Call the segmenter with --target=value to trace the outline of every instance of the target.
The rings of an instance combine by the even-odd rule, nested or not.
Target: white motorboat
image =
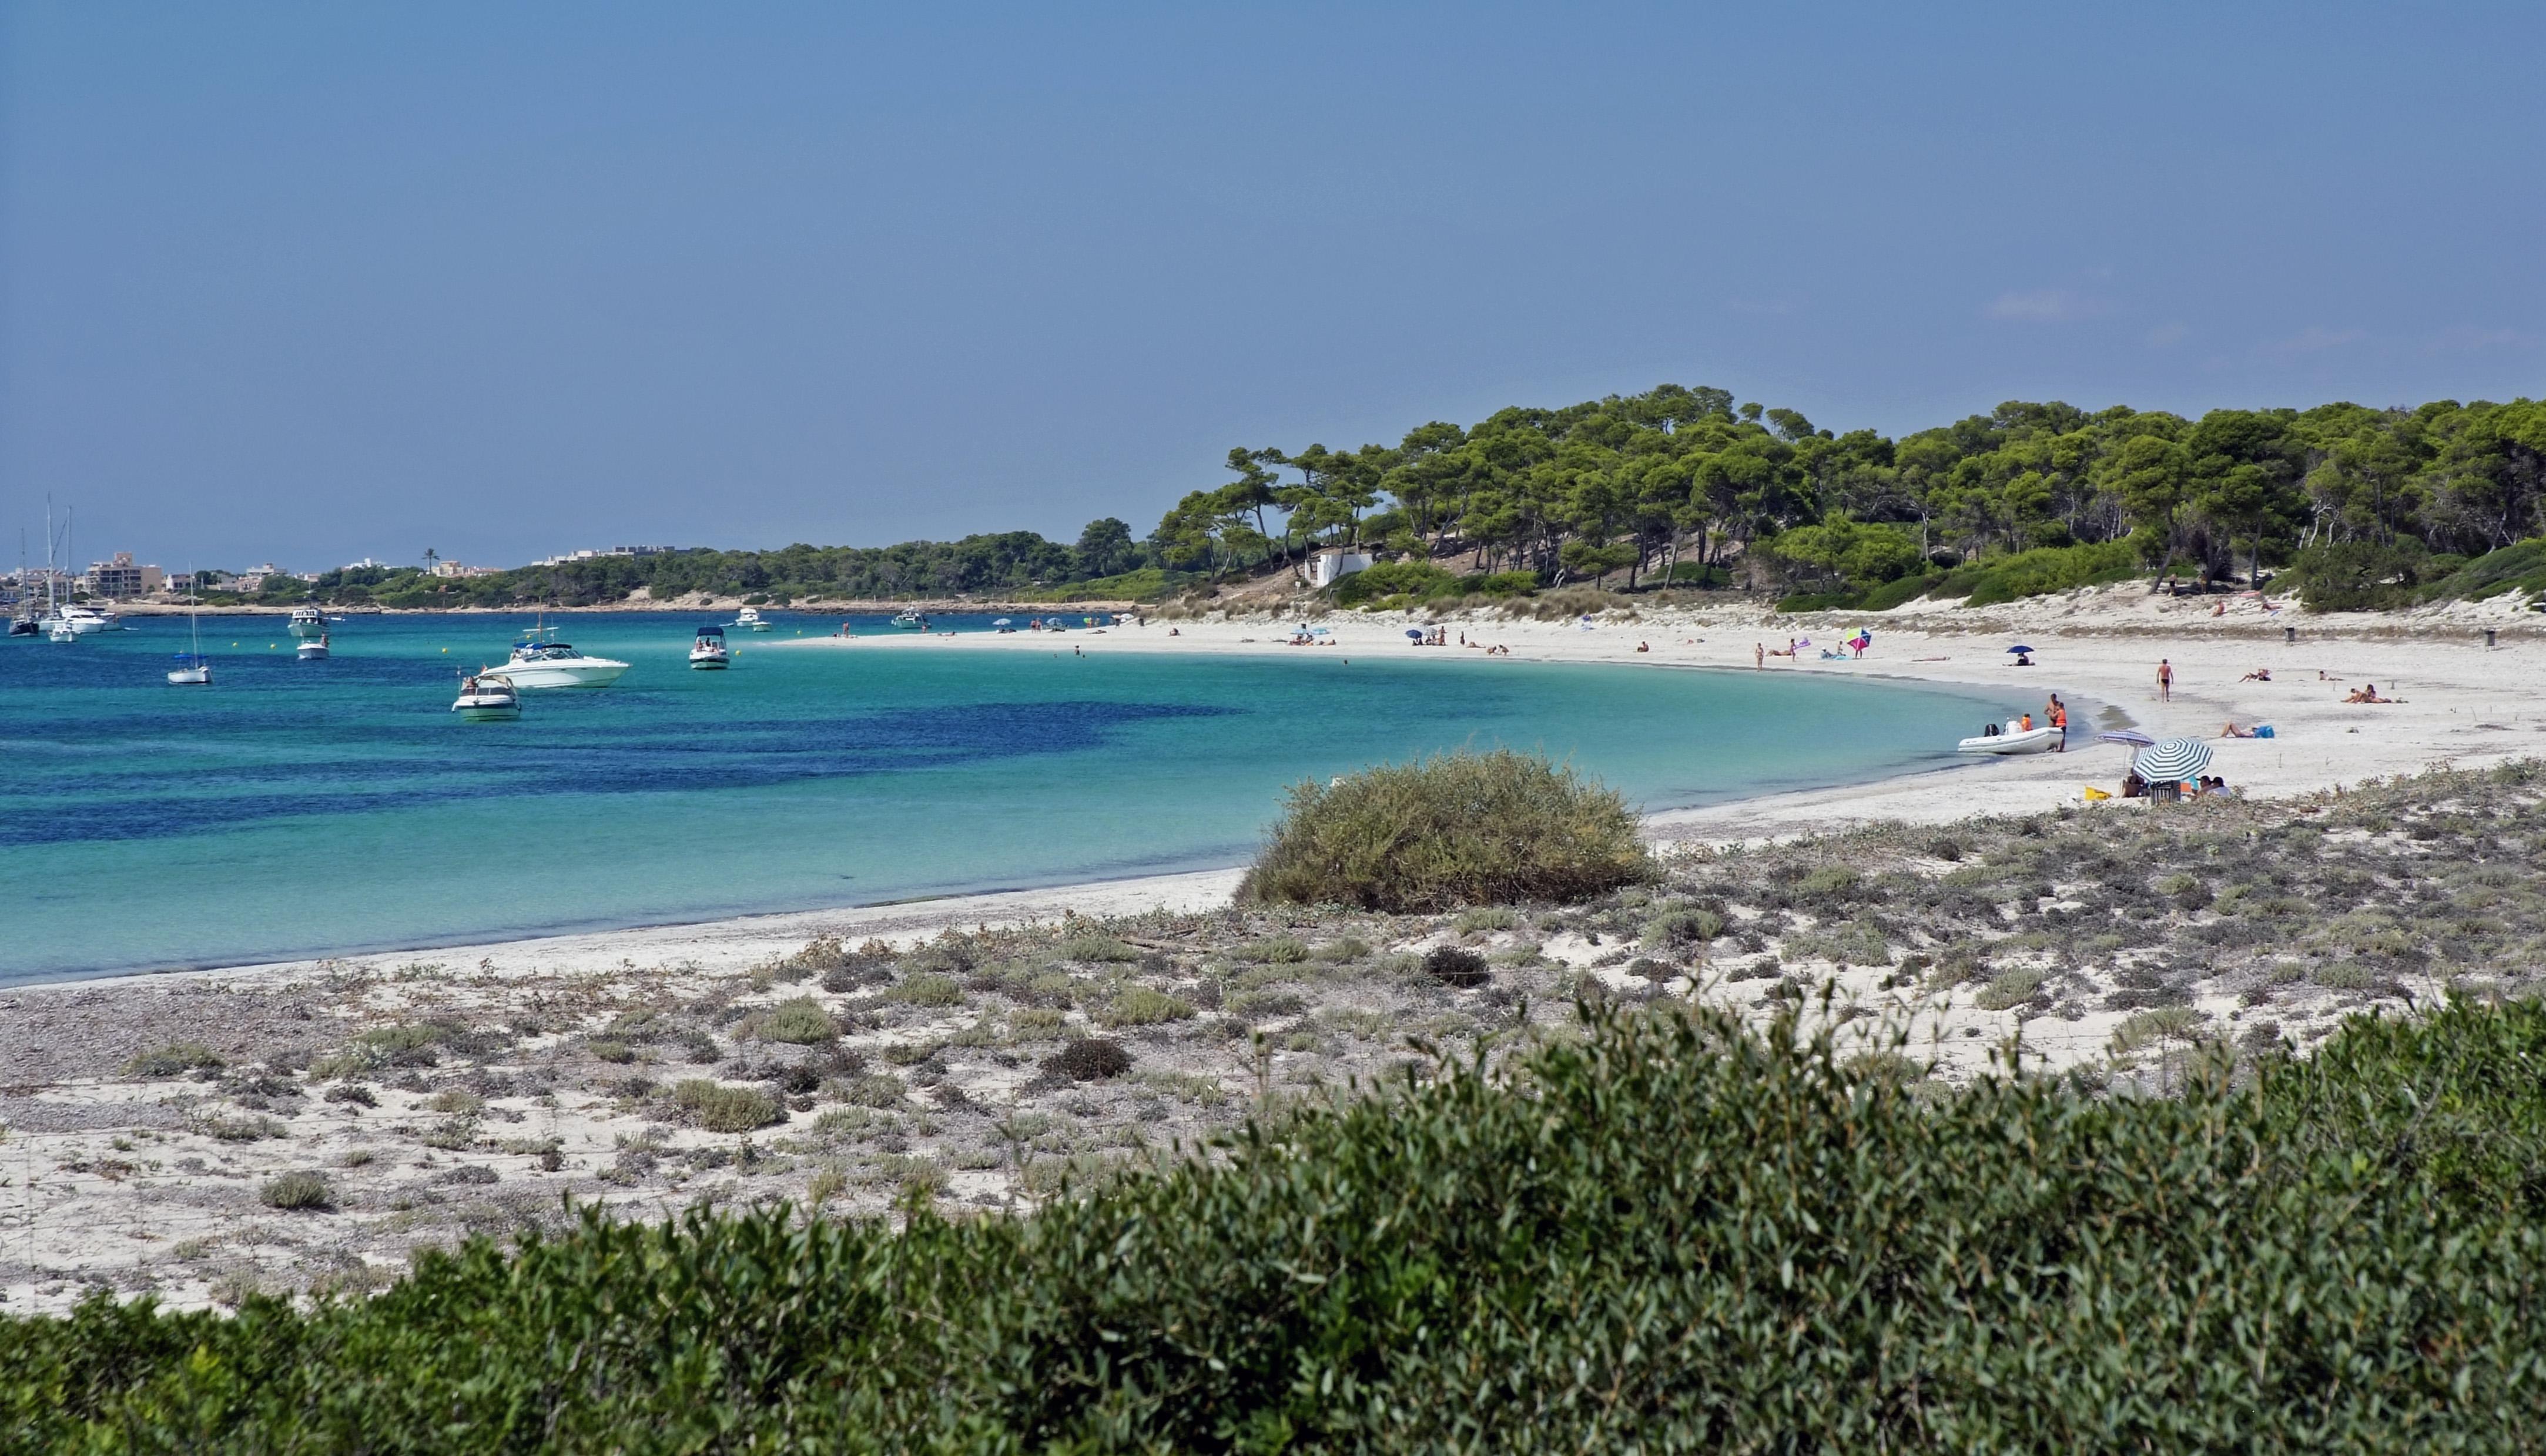
[[[712,625],[698,627],[688,659],[693,670],[723,670],[729,666],[730,654],[724,640],[723,628]]]
[[[767,632],[775,625],[761,613],[758,608],[751,607],[743,607],[738,611],[733,626],[755,632]]]
[[[297,648],[297,659],[301,661],[317,661],[330,659],[330,639],[326,633],[322,632],[313,639],[305,639],[299,642]]]
[[[76,643],[80,635],[70,622],[56,614],[45,618],[42,623],[48,640],[54,643]]]
[[[1957,751],[1963,754],[1993,756],[2014,756],[2047,752],[2061,745],[2062,731],[2056,727],[2044,725],[2027,730],[1994,731],[1997,725],[1992,725],[1993,731],[1981,736],[1960,740]]]
[[[467,721],[517,719],[521,712],[518,692],[514,685],[501,676],[487,671],[475,676],[464,677],[452,710]]]
[[[583,654],[569,644],[552,639],[553,630],[542,624],[513,645],[507,666],[492,671],[521,690],[607,687],[631,668],[626,662]]]
[[[109,609],[87,605],[72,604],[59,607],[58,611],[60,619],[69,625],[75,635],[84,635],[107,630],[121,630],[123,625],[119,614]]]
[[[926,616],[914,610],[905,609],[891,618],[891,624],[899,628],[925,630],[929,624]]]
[[[313,605],[303,605],[293,608],[287,628],[293,636],[303,639],[324,636],[331,621],[320,607]]]

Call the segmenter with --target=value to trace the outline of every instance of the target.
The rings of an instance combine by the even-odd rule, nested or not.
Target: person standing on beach
[[[2060,731],[2060,740],[2054,751],[2065,753],[2067,738],[2068,719],[2065,706],[2056,692],[2050,694],[2046,714],[2047,721]]]
[[[2170,695],[2173,674],[2169,660],[2162,658],[2158,670],[2158,682],[2162,702],[2170,702]]]
[[[1763,670],[1765,653],[1764,644],[1754,642],[1754,668]]]

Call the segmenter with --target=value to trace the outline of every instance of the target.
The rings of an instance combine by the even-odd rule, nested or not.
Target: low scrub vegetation
[[[728,1086],[705,1079],[684,1080],[673,1089],[672,1099],[701,1129],[717,1133],[743,1133],[784,1120],[786,1114],[774,1095],[757,1088]]]
[[[1540,757],[1500,750],[1444,754],[1416,764],[1370,768],[1326,784],[1310,781],[1293,788],[1285,813],[1237,892],[1240,901],[1342,905],[1369,910],[1422,913],[1513,903],[1573,901],[1655,877],[1657,870],[1638,838],[1636,818],[1621,796]]]
[[[422,1254],[411,1278],[368,1300],[244,1295],[236,1316],[170,1312],[101,1293],[66,1319],[16,1319],[0,1338],[0,1439],[15,1449],[1568,1449],[1888,1450],[2502,1449],[2546,1399],[2546,1196],[2536,1173],[2546,1155],[2546,1007],[2446,1009],[2425,1021],[2356,1020],[2311,1060],[2270,1056],[2164,1097],[2096,1097],[2054,1079],[1925,1096],[1900,1054],[1847,1056],[1782,1018],[1761,1031],[1706,1011],[1585,1011],[1583,1027],[1499,1068],[1448,1067],[1390,1095],[1296,1113],[1233,1149],[1229,1163],[1112,1176],[1028,1218],[938,1218],[925,1201],[943,1173],[904,1169],[908,1223],[809,1221],[782,1208],[639,1227],[592,1217],[563,1236]]]

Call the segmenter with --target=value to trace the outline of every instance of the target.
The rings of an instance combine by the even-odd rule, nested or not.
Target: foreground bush
[[[1399,913],[1428,913],[1468,906],[1580,899],[1655,876],[1655,868],[1637,836],[1636,817],[1618,794],[1538,757],[1501,750],[1440,755],[1416,765],[1371,768],[1322,786],[1313,781],[1296,786],[1269,843],[1238,888],[1239,901],[1334,904]]]
[[[2311,1062],[2267,1061],[2246,1087],[2198,1082],[2181,1099],[2093,1097],[2045,1082],[1923,1097],[1904,1055],[1849,1060],[1783,1021],[1761,1037],[1711,1013],[1590,1014],[1585,1036],[1535,1052],[1508,1078],[1467,1072],[1250,1136],[1220,1170],[1186,1167],[1019,1219],[911,1217],[906,1232],[761,1212],[651,1229],[591,1220],[568,1238],[422,1255],[412,1278],[369,1301],[246,1300],[234,1319],[92,1299],[71,1317],[0,1324],[0,1445],[15,1450],[1061,1450],[1338,1448],[2079,1451],[2505,1449],[2530,1444],[2545,1398],[2546,1009],[2447,1010],[2425,1023],[2355,1021]]]

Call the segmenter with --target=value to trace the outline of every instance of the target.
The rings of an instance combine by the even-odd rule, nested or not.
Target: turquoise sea
[[[521,621],[493,615],[362,617],[336,628],[331,661],[297,662],[282,617],[203,619],[214,685],[172,688],[162,677],[188,626],[164,616],[69,645],[9,638],[0,655],[0,983],[452,943],[1235,864],[1247,858],[1289,783],[1465,744],[1544,749],[1658,809],[1949,764],[1954,741],[2005,707],[1963,694],[1812,676],[1535,664],[1406,647],[1378,657],[1334,648],[1267,659],[1105,653],[1106,636],[1072,632],[1036,651],[775,649],[777,640],[831,631],[838,617],[780,617],[771,636],[734,635],[736,667],[722,674],[687,670],[692,614],[581,615],[564,623],[578,647],[635,665],[609,689],[527,693],[520,721],[467,724],[448,711],[457,668],[500,662]]]

